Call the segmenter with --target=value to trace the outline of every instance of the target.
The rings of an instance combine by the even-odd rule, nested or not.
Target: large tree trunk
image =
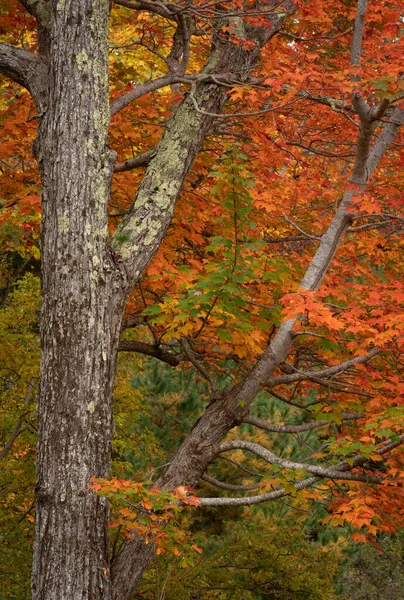
[[[108,248],[107,210],[114,157],[107,146],[109,115],[108,92],[108,0],[67,0],[63,5],[54,3],[52,20],[48,40],[48,101],[42,120],[36,147],[43,183],[42,260],[42,279],[43,301],[41,334],[42,344],[36,502],[36,531],[33,576],[33,598],[43,600],[106,599],[110,598],[108,526],[108,502],[88,490],[89,477],[107,477],[110,466],[110,448],[113,431],[112,391],[125,287]]]

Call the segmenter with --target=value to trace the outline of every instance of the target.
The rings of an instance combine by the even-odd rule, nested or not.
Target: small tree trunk
[[[110,599],[108,524],[108,502],[88,490],[90,476],[105,477],[109,473],[111,440],[113,432],[112,392],[121,319],[125,298],[125,283],[108,249],[107,209],[113,165],[113,158],[107,144],[109,118],[108,95],[108,0],[67,0],[54,3],[48,42],[49,71],[47,107],[42,117],[36,146],[43,184],[42,261],[42,282],[43,300],[41,333],[42,353],[39,411],[39,434],[37,469],[36,524],[33,576],[33,599],[43,600]]]

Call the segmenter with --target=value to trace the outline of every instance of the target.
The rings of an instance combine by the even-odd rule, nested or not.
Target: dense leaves
[[[403,138],[398,126],[403,122],[402,10],[398,2],[372,1],[359,17],[355,1],[300,0],[280,7],[265,1],[260,10],[248,2],[207,3],[200,0],[186,4],[113,2],[110,29],[110,76],[111,124],[108,142],[117,154],[108,212],[111,237],[127,215],[163,131],[182,102],[191,99],[197,115],[202,114],[195,85],[213,43],[228,41],[252,53],[256,42],[242,32],[271,27],[274,14],[283,21],[251,73],[225,72],[208,82],[228,89],[224,114],[217,115],[182,187],[166,237],[127,301],[120,349],[139,354],[121,354],[115,390],[114,480],[93,480],[92,489],[113,499],[114,547],[133,530],[156,546],[159,557],[144,580],[143,597],[188,598],[195,587],[199,598],[257,598],[333,598],[330,582],[338,552],[333,548],[329,555],[308,541],[308,533],[325,544],[345,540],[350,534],[355,542],[374,542],[378,534],[394,532],[402,521],[404,383],[403,378],[404,323],[403,242]],[[31,533],[36,433],[34,406],[39,374],[39,268],[40,182],[32,152],[38,115],[28,92],[6,77],[0,81],[0,394],[5,417],[1,425],[4,465],[2,483],[6,572],[10,597],[26,598],[28,555]],[[211,458],[195,490],[183,485],[162,492],[159,484],[177,451],[211,406],[243,393],[272,351],[275,366],[250,397],[240,395],[236,413],[229,411],[228,435]],[[6,0],[0,8],[0,42],[38,51],[35,21],[16,0]],[[220,537],[198,515],[218,496],[235,505],[220,520]],[[286,327],[290,339],[281,359],[277,360],[275,342]],[[258,495],[277,502],[258,509],[240,508]],[[390,126],[397,130],[381,153],[378,146]],[[344,227],[333,237],[334,223],[345,206]],[[306,282],[309,264],[318,269],[314,282]],[[329,260],[321,263],[321,249],[328,244]],[[302,513],[299,528],[291,525],[295,514]],[[343,584],[351,590],[352,571]]]

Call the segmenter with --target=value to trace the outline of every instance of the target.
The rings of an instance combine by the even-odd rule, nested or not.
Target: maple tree
[[[36,523],[33,575],[33,598],[129,598],[159,545],[150,542],[150,530],[157,541],[159,528],[184,501],[203,506],[248,506],[288,496],[293,504],[329,501],[329,522],[352,524],[358,542],[378,532],[393,530],[402,518],[402,371],[404,286],[400,278],[402,243],[402,107],[402,19],[400,8],[389,2],[344,1],[178,2],[83,0],[6,0],[0,11],[0,59],[2,116],[0,237],[5,251],[0,266],[6,304],[12,284],[39,259],[39,193],[41,198],[42,348],[38,417]],[[143,353],[175,367],[194,370],[210,387],[205,407],[182,434],[182,443],[148,489],[143,483],[108,482],[113,432],[112,394],[118,351]],[[110,510],[105,496],[119,491],[127,504],[129,488],[158,529],[139,521],[139,512],[122,507],[120,519],[130,532],[110,561],[107,530]],[[230,453],[243,478],[235,484],[222,480],[221,462]],[[27,369],[14,391],[20,406],[35,380],[34,367]],[[220,498],[194,489],[202,483],[224,491]],[[32,140],[33,154],[39,166],[40,182],[29,149],[20,139]],[[15,439],[12,433],[4,448],[7,454]],[[292,409],[283,422],[281,405]],[[289,441],[296,435],[298,449]]]

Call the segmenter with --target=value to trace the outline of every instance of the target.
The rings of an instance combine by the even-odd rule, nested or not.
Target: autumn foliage
[[[140,352],[169,364],[176,373],[192,371],[197,383],[205,382],[207,404],[243,384],[284,323],[293,321],[289,352],[259,391],[248,418],[231,428],[219,456],[230,455],[243,469],[232,473],[217,459],[198,488],[155,489],[156,474],[143,481],[127,481],[124,468],[117,479],[93,481],[92,489],[111,498],[116,508],[113,524],[126,534],[135,532],[155,544],[158,552],[199,554],[200,548],[181,529],[181,511],[185,503],[202,512],[214,495],[237,500],[278,492],[294,507],[310,511],[320,502],[328,507],[321,524],[348,527],[354,541],[367,542],[381,532],[394,532],[402,522],[404,382],[403,179],[404,139],[398,125],[403,122],[402,6],[385,0],[368,3],[359,55],[352,44],[358,3],[351,1],[297,0],[281,28],[261,53],[261,58],[250,77],[227,74],[228,101],[205,140],[183,185],[167,235],[127,302],[120,350]],[[7,459],[8,480],[18,475],[27,453],[34,453],[32,415],[24,405],[29,389],[38,387],[37,314],[9,307],[39,295],[32,278],[39,271],[40,181],[31,149],[36,133],[37,112],[27,91],[5,77],[0,83],[0,280],[3,305],[0,311],[0,390],[6,417],[1,433],[5,448],[20,414],[30,425],[14,441]],[[190,39],[187,73],[168,84],[142,96],[112,116],[108,143],[117,153],[109,210],[109,228],[112,236],[131,204],[165,125],[185,96],[191,96],[198,107],[192,75],[199,72],[209,52],[215,23],[225,11],[243,15],[246,25],[268,27],[266,16],[254,10],[253,3],[236,0],[220,3],[192,2],[193,34]],[[172,58],[174,24],[156,12],[134,10],[117,1],[111,11],[110,58],[110,105],[142,83],[164,76]],[[364,99],[368,112],[383,105],[384,111],[373,121],[372,148],[389,123],[397,123],[397,133],[366,185],[351,179],[366,115],[358,97]],[[351,196],[346,234],[336,242],[329,268],[311,288],[301,284],[305,273],[347,192]],[[0,8],[0,41],[37,51],[35,21],[16,0],[6,0]],[[131,413],[132,396],[124,397],[129,378],[125,371],[124,384],[116,386],[117,418]],[[242,39],[234,23],[214,32],[252,51],[254,42]],[[19,495],[7,496],[6,509],[30,514],[31,496],[23,489],[30,501],[22,502]],[[268,448],[274,457],[263,462],[246,442]],[[125,444],[121,426],[116,435],[120,453]],[[223,477],[229,477],[230,485],[217,492]],[[313,487],[301,485],[307,477],[313,478]],[[180,428],[178,444],[188,435]],[[324,475],[309,467],[325,467]],[[195,420],[205,412],[199,405]],[[139,164],[132,167],[131,161],[140,156]]]

